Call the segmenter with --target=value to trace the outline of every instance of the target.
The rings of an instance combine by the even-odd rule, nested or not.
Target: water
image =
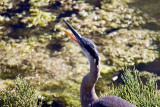
[[[152,20],[151,20],[146,24],[144,28],[157,31],[160,31],[160,0],[134,0],[134,2],[130,3],[129,4],[130,7],[138,8],[139,9],[145,13],[150,17],[151,17]]]

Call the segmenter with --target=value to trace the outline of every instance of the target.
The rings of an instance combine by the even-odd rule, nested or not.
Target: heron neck
[[[90,61],[90,71],[83,79],[81,85],[81,92],[80,90],[81,97],[81,101],[82,107],[85,107],[90,106],[88,105],[97,100],[98,100],[98,96],[96,94],[95,89],[95,85],[97,81],[100,74],[99,69],[99,60],[97,65],[96,62],[97,60],[93,58],[91,58]]]

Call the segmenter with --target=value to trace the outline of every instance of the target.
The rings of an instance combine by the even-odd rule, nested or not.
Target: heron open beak
[[[65,30],[63,31],[75,41],[79,44],[80,44],[81,40],[81,35],[79,34],[78,33],[67,21],[63,20],[72,32],[75,36],[74,36],[67,31]]]
[[[79,42],[76,37],[69,33],[68,31],[64,30],[65,33],[72,38],[75,42],[79,43]]]

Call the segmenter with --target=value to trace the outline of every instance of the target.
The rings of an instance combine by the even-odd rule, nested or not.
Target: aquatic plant
[[[25,17],[22,21],[23,23],[27,23],[28,24],[27,27],[37,26],[38,25],[43,27],[47,26],[49,22],[54,21],[56,18],[57,17],[50,12],[45,12],[36,8],[31,8],[30,11],[30,17]]]
[[[159,43],[158,41],[158,37],[159,33],[147,30],[130,30],[122,29],[120,30],[110,34],[103,36],[105,37],[101,39],[100,38],[98,42],[96,41],[94,42],[100,43],[104,45],[98,49],[107,57],[103,57],[106,64],[107,63],[109,65],[115,66],[119,68],[126,66],[130,66],[137,65],[140,63],[148,63],[153,61],[157,58],[159,57],[159,53],[157,49],[158,49],[157,45],[153,45],[155,40]],[[105,38],[107,40],[102,40]],[[136,37],[136,41],[135,39]]]
[[[89,0],[38,0],[22,0],[18,1],[12,0],[1,0],[0,13],[4,13],[0,17],[0,57],[0,81],[2,87],[1,90],[5,89],[3,82],[7,79],[14,79],[18,75],[22,75],[26,78],[33,78],[31,81],[32,85],[38,90],[37,94],[41,95],[49,101],[53,101],[62,102],[66,106],[80,106],[79,92],[80,84],[83,76],[89,72],[89,64],[77,45],[73,45],[75,42],[69,40],[65,35],[63,31],[65,26],[61,23],[61,19],[63,18],[69,21],[76,30],[82,35],[93,40],[98,46],[98,50],[100,51],[101,61],[101,72],[102,78],[100,78],[96,88],[97,93],[108,93],[108,89],[107,85],[112,83],[111,78],[118,73],[117,71],[125,66],[132,66],[141,63],[148,63],[154,61],[159,55],[158,47],[160,39],[155,35],[160,35],[160,32],[141,29],[137,31],[137,28],[141,27],[146,24],[146,18],[143,16],[141,11],[130,7],[126,3],[121,0],[104,0],[100,1],[100,4],[96,4],[96,0],[93,1]]]
[[[120,97],[127,100],[136,105],[139,107],[156,107],[160,106],[160,95],[158,94],[157,85],[155,81],[155,80],[152,79],[151,76],[149,76],[147,81],[146,84],[143,83],[140,77],[140,75],[138,71],[139,70],[133,69],[133,71],[129,69],[126,69],[123,75],[121,76],[124,82],[124,85],[121,85],[115,88],[113,86],[113,90],[112,94]]]
[[[12,4],[11,0],[1,0],[0,3],[0,13],[5,12],[6,12],[7,9],[12,9],[13,7],[13,2]]]
[[[47,6],[51,3],[49,2],[55,2],[55,0],[29,0],[30,4],[31,4],[36,7]]]

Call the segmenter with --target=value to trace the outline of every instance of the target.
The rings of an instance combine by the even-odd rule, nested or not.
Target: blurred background
[[[82,36],[90,39],[97,45],[101,59],[101,77],[96,85],[96,91],[99,96],[107,94],[112,90],[109,87],[113,84],[116,86],[123,83],[121,76],[124,68],[134,68],[140,71],[141,78],[144,83],[147,79],[147,75],[154,77],[157,81],[158,89],[160,86],[160,44],[160,0],[1,0],[0,3],[0,87],[0,91],[8,90],[12,90],[15,84],[14,80],[19,76],[25,81],[30,82],[31,86],[35,89],[35,94],[41,99],[45,99],[47,105],[53,103],[55,107],[62,106],[80,106],[80,86],[83,76],[89,72],[89,62],[76,43],[67,36],[63,31],[64,29],[68,30],[63,20],[64,19],[70,23]]]

